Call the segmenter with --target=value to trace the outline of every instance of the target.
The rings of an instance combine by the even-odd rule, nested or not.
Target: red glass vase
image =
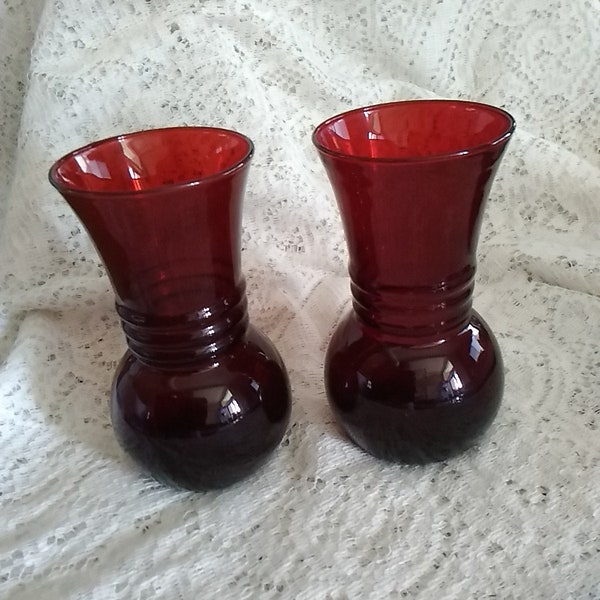
[[[489,427],[499,409],[503,388],[503,365],[497,342],[483,319],[472,308],[477,243],[483,210],[498,164],[515,127],[512,117],[501,109],[473,102],[426,100],[390,103],[358,109],[331,118],[317,127],[312,137],[332,185],[340,211],[348,248],[353,308],[339,323],[329,344],[325,364],[325,383],[329,402],[341,425],[354,442],[375,456],[400,462],[415,463],[443,460],[468,447]]]
[[[250,140],[237,132],[213,128],[183,127],[139,132],[100,141],[64,156],[50,169],[50,179],[84,224],[105,264],[116,295],[116,306],[129,347],[115,374],[111,398],[111,415],[116,436],[123,447],[158,479],[169,484],[195,490],[224,487],[251,473],[282,440],[290,415],[289,381],[281,358],[270,341],[248,323],[247,303],[240,256],[241,207],[253,146]]]

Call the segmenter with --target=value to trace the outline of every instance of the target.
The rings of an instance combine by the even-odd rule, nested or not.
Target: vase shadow
[[[271,273],[272,269],[266,262],[255,259],[247,262],[248,295],[252,322],[268,335],[279,349],[288,368],[295,401],[301,409],[293,413],[305,421],[305,425],[330,438],[346,440],[347,436],[339,426],[326,398],[323,375],[325,352],[332,333],[350,304],[348,278],[334,275],[325,271],[307,268],[301,272]],[[255,285],[254,279],[260,279],[260,285]]]
[[[31,311],[25,316],[20,328],[19,337],[36,346],[28,355],[28,382],[31,387],[31,396],[43,416],[44,425],[59,431],[61,436],[70,443],[83,445],[86,449],[111,461],[122,461],[123,456],[113,435],[110,420],[110,387],[115,366],[124,350],[121,333],[117,328],[116,315],[83,305],[80,309],[70,309],[67,315],[48,311]]]

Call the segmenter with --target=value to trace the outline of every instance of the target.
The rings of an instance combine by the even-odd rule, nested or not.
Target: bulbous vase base
[[[129,352],[123,357],[114,379],[111,403],[111,415],[116,437],[123,448],[128,453],[157,479],[166,484],[196,491],[225,487],[243,479],[257,469],[280,442],[288,424],[291,406],[289,381],[281,359],[271,342],[250,325],[245,334],[224,351],[197,365],[182,367],[158,368],[144,363]]]
[[[496,340],[486,324],[477,313],[473,313],[469,324],[458,334],[433,344],[418,346],[402,345],[378,340],[377,335],[361,324],[354,312],[350,312],[338,326],[328,347],[325,365],[325,380],[328,399],[339,423],[356,444],[374,456],[397,462],[419,464],[444,460],[472,446],[492,423],[500,405],[504,381],[502,359]]]

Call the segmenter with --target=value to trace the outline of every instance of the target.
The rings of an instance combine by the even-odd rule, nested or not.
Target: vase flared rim
[[[380,103],[356,108],[336,114],[317,125],[312,133],[312,142],[319,152],[330,157],[355,162],[395,164],[414,164],[435,162],[475,155],[489,150],[508,141],[515,130],[516,124],[511,114],[501,108],[484,103],[466,100],[440,99],[415,99]],[[412,104],[434,104],[439,104],[471,106],[471,107],[496,113],[504,117],[507,125],[499,136],[494,136],[489,142],[472,145],[456,151],[427,155],[376,157],[345,152],[326,146],[318,140],[319,133],[334,123],[355,114]]]
[[[245,135],[236,131],[225,128],[206,126],[174,126],[170,127],[144,129],[103,138],[76,149],[64,155],[53,163],[48,173],[48,178],[50,182],[60,193],[67,192],[93,196],[127,196],[132,195],[147,196],[171,190],[176,191],[203,185],[230,175],[239,170],[243,169],[251,160],[254,154],[254,145],[251,139]],[[137,190],[133,189],[113,190],[93,190],[70,184],[63,179],[58,173],[59,169],[66,162],[93,149],[109,143],[117,142],[147,134],[181,131],[192,131],[194,130],[229,134],[241,139],[247,143],[247,149],[243,156],[230,166],[213,174],[175,183],[167,183],[148,188]]]

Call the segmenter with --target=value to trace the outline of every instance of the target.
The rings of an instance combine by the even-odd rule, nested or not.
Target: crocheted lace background
[[[66,599],[298,599],[469,598],[600,599],[600,7],[597,0],[444,0],[196,1],[4,0],[0,5],[0,323],[0,597],[13,600]],[[252,477],[222,492],[194,493],[172,490],[157,483],[125,456],[112,435],[108,401],[111,378],[125,346],[107,276],[81,224],[47,180],[48,167],[63,154],[91,141],[126,131],[181,124],[222,126],[247,134],[257,145],[244,204],[243,261],[252,321],[273,339],[289,368],[294,402],[289,431],[267,465]],[[392,100],[440,97],[478,100],[507,108],[518,124],[492,189],[479,242],[475,306],[497,334],[507,368],[504,402],[494,425],[479,446],[448,462],[417,468],[380,462],[356,448],[337,428],[323,392],[323,357],[331,331],[350,302],[345,241],[332,191],[310,139],[315,124],[348,108]]]

